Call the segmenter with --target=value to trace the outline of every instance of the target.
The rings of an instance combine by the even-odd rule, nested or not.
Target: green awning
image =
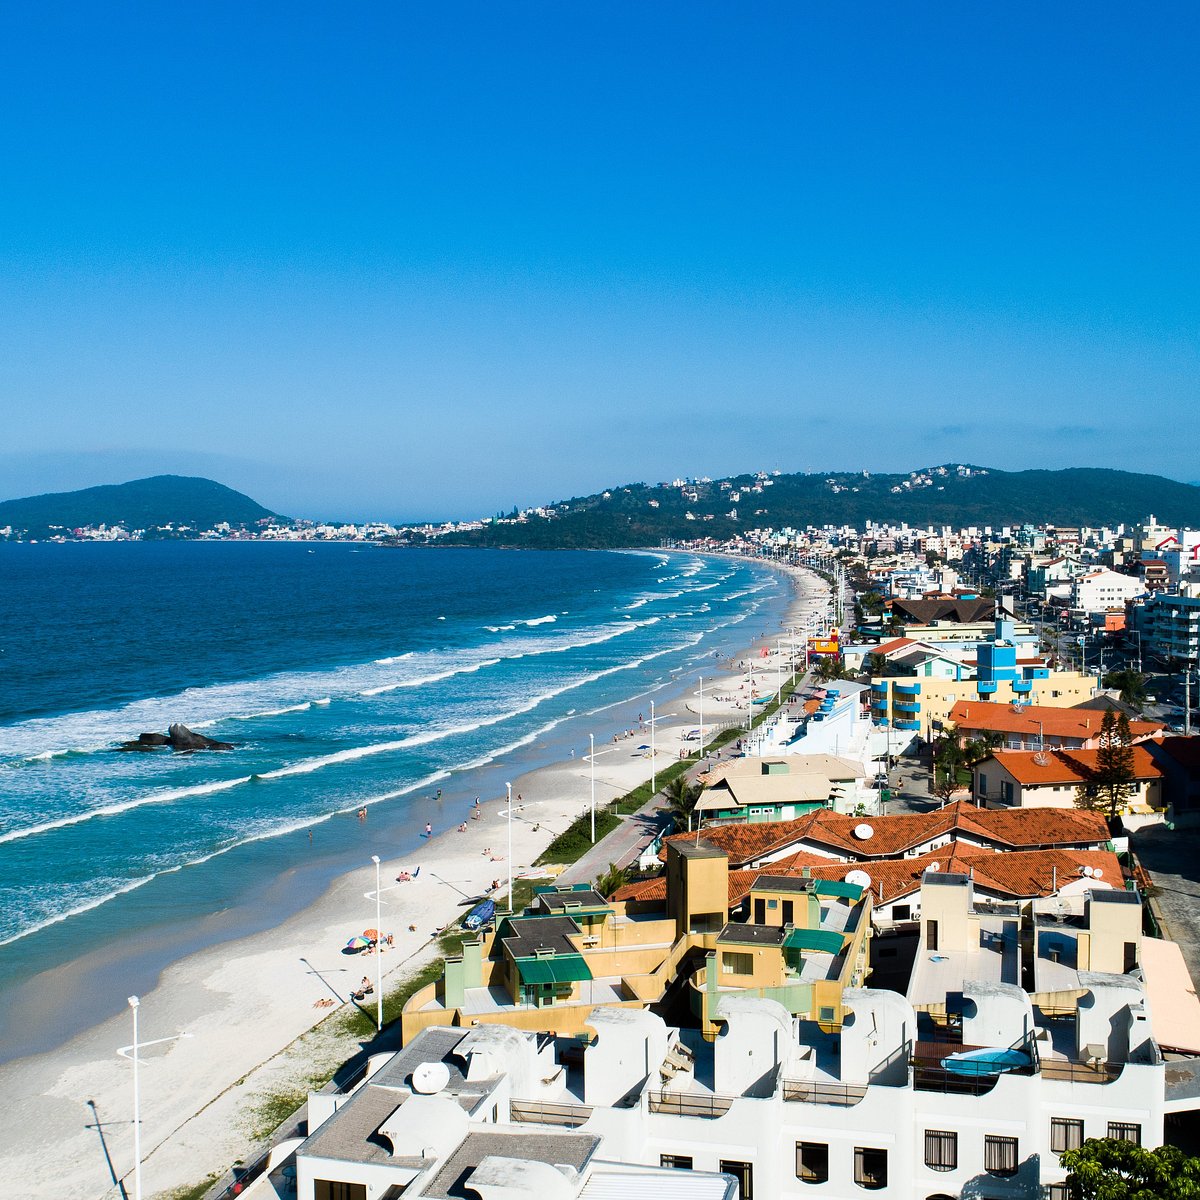
[[[840,952],[843,946],[843,935],[830,930],[812,929],[793,929],[786,934],[783,945],[786,949],[816,951],[833,954]]]
[[[860,899],[863,893],[863,886],[847,883],[843,881],[827,880],[817,880],[813,887],[813,892],[818,895],[838,896],[855,900]]]
[[[565,954],[538,958],[523,958],[515,960],[522,983],[528,984],[567,983],[590,980],[592,975],[582,955],[576,954]]]

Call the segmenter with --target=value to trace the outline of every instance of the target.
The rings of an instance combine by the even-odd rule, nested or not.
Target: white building
[[[1127,600],[1145,593],[1145,584],[1141,579],[1105,569],[1099,569],[1076,576],[1071,582],[1070,607],[1076,613],[1085,615],[1123,609]]]
[[[838,1032],[793,1017],[775,1001],[734,992],[720,1000],[721,1033],[714,1042],[669,1028],[653,1013],[628,1009],[595,1010],[590,1043],[497,1027],[428,1029],[346,1094],[311,1098],[308,1137],[293,1152],[297,1200],[387,1200],[399,1196],[493,1200],[583,1200],[728,1196],[731,1175],[743,1199],[814,1196],[847,1200],[869,1190],[888,1198],[1064,1196],[1058,1154],[1088,1137],[1124,1137],[1150,1148],[1161,1144],[1164,1114],[1197,1106],[1191,1064],[1174,1064],[1169,1088],[1139,982],[1130,976],[1090,970],[1073,975],[1052,1018],[1020,986],[996,978],[995,964],[1019,952],[1002,940],[934,967],[957,987],[951,1003],[921,1006],[894,992],[862,988],[844,992],[849,1014]],[[962,978],[958,965],[980,968],[984,979]]]

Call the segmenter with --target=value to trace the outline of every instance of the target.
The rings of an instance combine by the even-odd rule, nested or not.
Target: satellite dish
[[[1101,878],[1103,874],[1103,870],[1100,868],[1095,868],[1092,872],[1092,876],[1097,879]]]
[[[1049,758],[1045,753],[1038,751],[1033,754],[1032,761],[1036,766],[1043,767],[1049,765]]]
[[[417,1066],[412,1073],[412,1087],[415,1092],[428,1095],[435,1094],[441,1091],[449,1084],[450,1078],[449,1068],[442,1062],[426,1062]]]
[[[1094,869],[1090,866],[1085,865],[1082,869],[1083,873],[1086,877],[1094,877]]]
[[[935,861],[931,863],[928,869],[929,871],[936,872],[940,871],[940,861]]]
[[[867,872],[860,869],[856,869],[847,873],[845,877],[845,882],[865,889],[870,887],[872,883],[871,877]]]
[[[871,825],[864,822],[856,825],[853,831],[855,837],[861,840],[868,840],[873,836],[874,831]]]

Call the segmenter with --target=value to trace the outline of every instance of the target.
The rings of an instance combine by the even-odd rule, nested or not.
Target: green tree
[[[672,779],[664,790],[667,810],[671,815],[676,832],[687,831],[690,827],[690,820],[703,790],[702,785],[688,780],[685,775],[681,774]]]
[[[815,670],[816,678],[822,682],[834,682],[838,680],[848,680],[854,678],[854,674],[846,669],[843,657],[839,655],[824,655],[819,657]]]
[[[1114,1139],[1090,1139],[1077,1149],[1061,1154],[1061,1165],[1070,1172],[1067,1182],[1073,1200],[1200,1200],[1200,1159],[1188,1156],[1176,1147],[1165,1145],[1153,1150],[1147,1150],[1131,1142]]]
[[[956,730],[952,727],[945,731],[935,746],[934,755],[934,774],[933,793],[947,803],[959,788],[959,772],[966,764],[966,758],[961,739]]]
[[[1095,769],[1090,779],[1084,782],[1089,793],[1095,795],[1095,806],[1103,810],[1110,819],[1116,817],[1123,801],[1133,791],[1134,763],[1131,732],[1128,717],[1109,708],[1102,719]]]
[[[594,882],[594,889],[605,898],[609,898],[628,881],[628,869],[619,867],[611,861],[607,868],[597,876]]]
[[[1117,690],[1122,701],[1141,711],[1147,702],[1146,676],[1131,668],[1108,672],[1103,678],[1103,686],[1108,689]]]

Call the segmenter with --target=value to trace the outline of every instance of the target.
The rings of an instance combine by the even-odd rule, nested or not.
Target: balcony
[[[532,1123],[565,1128],[576,1128],[584,1124],[591,1117],[593,1109],[587,1105],[572,1103],[521,1101],[514,1099],[510,1105],[510,1120],[515,1123]]]
[[[915,700],[902,700],[898,698],[895,702],[894,706],[897,712],[903,716],[912,716],[921,712],[921,705],[919,701]]]
[[[785,1102],[813,1103],[841,1107],[851,1107],[861,1102],[867,1094],[867,1086],[808,1080],[785,1080],[782,1084],[782,1095]]]
[[[725,1096],[704,1092],[689,1093],[685,1092],[652,1091],[648,1093],[649,1112],[702,1119],[717,1119],[726,1115],[737,1097]]]

